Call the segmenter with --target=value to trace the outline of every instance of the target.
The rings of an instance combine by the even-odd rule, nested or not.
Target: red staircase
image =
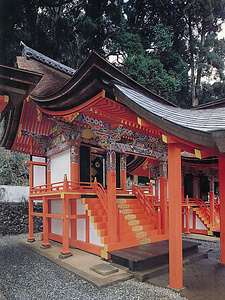
[[[219,230],[220,226],[220,220],[219,209],[216,204],[215,206],[214,215],[214,219],[211,223],[210,212],[210,208],[203,200],[196,198],[196,204],[198,205],[197,207],[193,207],[193,211],[195,211],[198,217],[205,226],[207,228],[208,232],[207,234],[209,235],[213,235],[213,231],[218,230]]]
[[[134,187],[135,194],[124,196],[118,195],[117,204],[118,212],[119,236],[118,245],[113,245],[113,247],[118,249],[126,247],[150,243],[152,238],[153,237],[158,235],[157,224],[157,213],[151,200],[143,193],[139,187]],[[95,182],[92,187],[99,198],[83,198],[81,203],[85,204],[85,208],[91,218],[91,222],[94,222],[94,227],[97,231],[97,235],[101,237],[101,243],[104,244],[104,248],[101,252],[102,257],[108,259],[108,252],[110,241],[108,234],[108,197],[106,192],[99,183]]]
[[[130,199],[128,198],[121,199],[117,199],[117,203],[119,211],[120,217],[120,240],[128,242],[136,242],[136,244],[145,244],[151,242],[151,237],[157,235],[158,232],[153,220],[151,219],[143,206],[137,198]]]

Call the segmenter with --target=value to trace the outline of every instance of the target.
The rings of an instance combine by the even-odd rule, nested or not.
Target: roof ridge
[[[20,45],[21,47],[22,45],[22,56],[29,58],[27,59],[32,58],[58,70],[72,76],[77,71],[67,66],[52,59],[45,55],[44,55],[37,51],[27,46],[21,40]]]

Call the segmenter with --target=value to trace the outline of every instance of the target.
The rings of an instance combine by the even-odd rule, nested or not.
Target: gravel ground
[[[118,300],[122,299],[126,300],[133,299],[137,300],[152,299],[177,299],[175,300],[185,299],[175,292],[168,289],[160,288],[147,283],[140,283],[134,279],[114,284],[104,288],[99,289],[90,283],[79,278],[75,275],[23,246],[18,243],[18,239],[27,237],[21,234],[16,236],[6,236],[0,238],[0,290],[8,300],[19,299],[23,300],[30,299],[61,299],[59,300],[68,299],[114,300]],[[204,242],[204,247],[214,250],[209,252],[210,258],[219,261],[219,243]]]
[[[196,242],[202,244],[199,246],[199,250],[201,253],[201,248],[204,248],[204,251],[207,251],[208,255],[208,258],[213,261],[218,261],[219,263],[221,258],[220,255],[220,242],[215,242],[191,239],[185,237],[185,238],[182,239],[185,240],[192,242]]]
[[[139,300],[150,299],[185,299],[177,293],[168,289],[159,288],[147,283],[140,283],[133,279],[108,286],[108,287],[99,289],[87,282],[43,257],[22,246],[18,243],[18,239],[25,238],[24,234],[17,236],[6,236],[0,238],[0,277],[1,291],[8,300],[17,299],[25,300],[28,299],[76,299],[117,300],[122,299],[126,300],[131,299]]]

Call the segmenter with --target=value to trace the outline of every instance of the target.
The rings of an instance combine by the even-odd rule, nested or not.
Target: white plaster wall
[[[64,177],[64,174],[67,174],[67,179],[70,180],[70,150],[67,150],[52,157],[51,158],[51,181],[52,183],[56,182],[60,182],[63,181]]]
[[[0,201],[16,202],[20,202],[22,200],[27,200],[28,202],[29,188],[28,186],[16,186],[0,185]]]
[[[192,229],[193,229],[193,216],[191,213],[189,216],[189,228]],[[184,229],[186,226],[186,215],[184,215]]]
[[[34,165],[33,168],[33,186],[37,186],[46,184],[46,166],[40,166]],[[42,157],[32,156],[32,161],[38,162],[45,163],[45,157]]]
[[[51,214],[57,214],[61,215],[62,213],[62,200],[60,199],[53,199],[55,200],[51,200]],[[51,221],[51,232],[57,234],[62,235],[62,220],[60,219],[56,219],[52,218]]]
[[[196,214],[196,229],[201,230],[208,230],[207,228],[201,221]],[[193,229],[193,216],[191,213],[189,216],[189,228],[192,229]],[[186,228],[186,215],[184,215],[184,228]]]
[[[94,223],[91,222],[91,218],[89,218],[89,222],[90,226],[89,225],[90,239],[90,243],[104,247],[104,244],[101,243],[101,238],[97,235],[97,231],[98,230],[94,229]]]
[[[204,230],[208,230],[206,226],[202,223],[200,219],[196,216],[196,229]]]
[[[160,180],[158,180],[158,199],[160,199]],[[167,182],[167,199],[169,199],[169,190],[168,179]]]
[[[77,219],[77,240],[84,241],[86,241],[86,219]],[[85,215],[86,213],[85,209],[85,205],[81,203],[81,199],[77,199],[76,203],[76,207],[77,215]]]
[[[86,242],[86,219],[77,219],[77,240],[78,240]]]

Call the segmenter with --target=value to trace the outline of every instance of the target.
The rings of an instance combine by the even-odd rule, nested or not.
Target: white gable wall
[[[67,150],[54,156],[50,158],[51,164],[51,183],[64,181],[63,180],[64,178],[64,174],[68,175],[67,176],[67,179],[70,180],[70,150]]]

